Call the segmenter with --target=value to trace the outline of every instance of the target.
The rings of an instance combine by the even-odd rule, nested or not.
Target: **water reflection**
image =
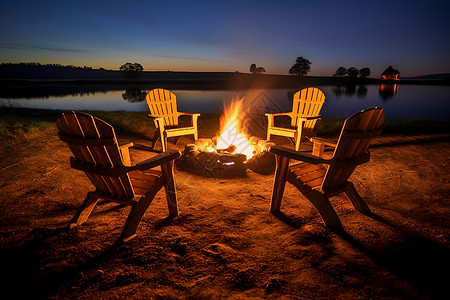
[[[398,92],[398,84],[374,85],[354,85],[353,87],[324,85],[316,86],[325,93],[326,99],[321,114],[324,118],[344,118],[358,111],[371,106],[379,106],[385,109],[387,119],[448,119],[448,112],[450,108],[450,86],[424,85],[402,85],[402,91]],[[143,99],[145,90],[150,90],[152,86],[136,86],[124,88],[120,86],[57,86],[43,86],[4,88],[0,89],[0,107],[12,107],[35,108],[70,110],[96,110],[113,111],[118,110],[148,112],[148,107]],[[223,103],[238,96],[240,98],[245,97],[249,103],[254,120],[260,123],[267,121],[263,113],[287,112],[292,110],[293,95],[299,89],[229,90],[173,90],[177,97],[180,111],[207,113],[222,113]]]
[[[138,89],[127,89],[123,95],[122,93],[122,98],[132,103],[140,102],[144,101],[147,94],[148,93],[144,90]]]
[[[357,90],[356,93],[357,97],[361,98],[365,98],[366,97],[368,92],[368,88],[364,85],[360,85]]]
[[[359,98],[364,98],[367,96],[368,92],[368,88],[364,85],[358,85],[360,86],[352,85],[337,85],[339,86],[334,86],[332,89],[333,93],[338,97],[344,96],[347,97],[351,97],[355,95]]]
[[[384,101],[385,101],[394,96],[397,92],[399,87],[398,88],[398,84],[380,84],[379,90],[379,94]]]
[[[0,89],[0,98],[11,99],[47,99],[51,97],[87,97],[96,95],[96,93],[102,93],[104,94],[112,90],[111,87],[84,86],[62,85],[35,85],[30,86],[7,87]]]

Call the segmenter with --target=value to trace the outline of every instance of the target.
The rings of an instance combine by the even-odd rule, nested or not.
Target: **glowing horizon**
[[[139,2],[69,0],[62,2],[45,2],[38,5],[24,2],[12,2],[5,5],[0,13],[0,62],[7,63],[30,62],[83,66],[116,70],[127,61],[141,63],[145,71],[248,72],[251,64],[264,67],[268,74],[286,74],[299,55],[312,61],[310,76],[331,76],[340,67],[371,68],[371,77],[377,77],[390,65],[398,69],[403,77],[437,73],[449,73],[450,30],[446,13],[450,5],[443,1],[428,1],[423,3],[381,0],[376,2],[332,1],[303,2],[299,1],[239,1],[215,2],[203,1]],[[300,11],[308,11],[299,18]]]

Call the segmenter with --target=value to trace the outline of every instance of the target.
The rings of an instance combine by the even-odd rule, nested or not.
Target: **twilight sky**
[[[438,73],[450,73],[450,5],[447,0],[371,1],[318,0],[292,1],[258,1],[232,0],[222,1],[132,0],[122,1],[71,0],[9,1],[1,0],[0,19],[0,63],[13,62],[23,62],[56,63],[65,65],[88,66],[95,68],[117,69],[126,62],[137,62],[143,65],[144,70],[201,71],[229,71],[249,72],[249,65],[254,63],[265,68],[268,74],[286,74],[299,55],[312,61],[310,76],[328,76],[333,74],[338,67],[370,67],[372,77],[377,77],[390,65],[399,70],[402,77]]]

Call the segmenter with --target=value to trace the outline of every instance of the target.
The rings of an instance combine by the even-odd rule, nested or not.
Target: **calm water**
[[[378,106],[385,109],[387,119],[449,119],[450,107],[450,86],[404,85],[367,85],[350,87],[342,86],[317,86],[326,94],[326,100],[321,112],[323,117],[346,117],[358,111],[371,106]],[[53,87],[50,91],[36,91],[24,93],[20,91],[14,92],[8,91],[7,95],[0,95],[0,106],[7,107],[57,109],[62,110],[97,110],[114,111],[118,110],[133,111],[149,111],[144,99],[147,90],[143,89],[75,92],[71,91],[57,91]],[[293,89],[267,89],[265,90],[246,90],[236,91],[222,90],[212,91],[190,90],[171,90],[177,95],[178,110],[186,112],[219,113],[223,110],[223,104],[233,99],[244,97],[247,108],[262,114],[266,112],[286,112],[291,110]]]

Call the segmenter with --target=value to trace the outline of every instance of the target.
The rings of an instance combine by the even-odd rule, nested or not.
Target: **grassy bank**
[[[63,111],[54,110],[17,108],[0,108],[0,135],[7,138],[19,138],[31,133],[54,130],[56,132],[55,121]],[[134,136],[144,138],[151,138],[155,127],[145,112],[134,112],[116,111],[112,112],[98,111],[85,111],[106,121],[113,126],[118,134],[129,136]],[[384,128],[384,134],[415,134],[450,133],[450,122],[447,120],[386,120]],[[318,135],[337,135],[341,129],[344,119],[334,119],[324,118],[317,123],[316,130]],[[211,132],[218,129],[220,116],[217,114],[203,114],[199,119],[200,137],[202,137],[202,130],[206,133],[211,134]],[[183,123],[189,120],[182,120]],[[263,128],[267,125],[262,124]]]

